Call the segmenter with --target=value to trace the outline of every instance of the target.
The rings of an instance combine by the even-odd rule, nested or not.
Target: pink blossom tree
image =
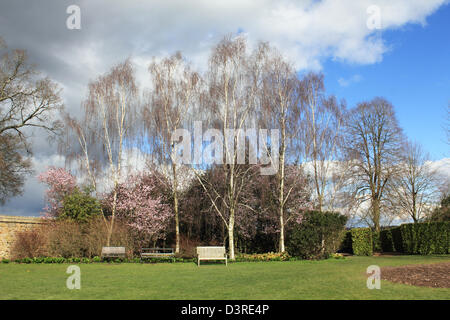
[[[165,233],[172,219],[171,211],[169,206],[163,202],[161,197],[157,191],[158,182],[156,178],[151,175],[139,174],[141,175],[131,175],[124,183],[120,183],[117,187],[117,197],[116,208],[118,217],[124,219],[128,225],[139,234],[143,242],[155,242],[160,239],[165,239]],[[105,197],[104,201],[106,208],[112,205],[114,193],[110,193]]]
[[[76,177],[69,172],[63,168],[49,167],[48,170],[40,174],[37,178],[41,183],[45,183],[48,187],[45,196],[47,203],[46,207],[44,207],[44,215],[48,217],[58,217],[61,209],[63,205],[63,201],[65,197],[73,192],[77,188],[77,184]]]

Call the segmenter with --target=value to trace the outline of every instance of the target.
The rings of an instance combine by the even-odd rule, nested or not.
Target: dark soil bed
[[[409,285],[442,288],[450,288],[450,262],[446,262],[444,263],[440,263],[421,265],[410,265],[398,267],[385,267],[381,268],[381,279]]]

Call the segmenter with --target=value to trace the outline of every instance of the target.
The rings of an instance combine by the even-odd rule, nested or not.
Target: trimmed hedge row
[[[422,255],[435,254],[445,254],[449,253],[450,241],[450,222],[433,222],[429,223],[409,224],[404,224],[400,226],[403,248],[403,252],[410,254],[418,254]]]
[[[348,231],[341,245],[341,251],[355,254],[356,255],[372,255],[374,251],[381,252],[395,252],[409,254],[418,254],[422,255],[437,254],[446,254],[450,253],[450,222],[430,222],[426,223],[415,223],[407,224],[382,230],[378,233],[373,231],[369,228],[359,228]]]
[[[380,241],[381,251],[384,252],[397,252],[401,253],[404,251],[403,248],[402,238],[400,226],[399,227],[395,227],[383,230],[380,233]]]

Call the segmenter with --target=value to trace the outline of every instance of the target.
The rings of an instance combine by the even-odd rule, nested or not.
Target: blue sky
[[[335,61],[331,58],[323,63],[327,91],[347,100],[348,107],[354,107],[358,102],[371,99],[376,96],[382,96],[388,99],[395,107],[400,124],[408,137],[421,143],[428,152],[433,160],[450,157],[450,147],[446,142],[446,136],[443,128],[447,107],[450,102],[450,5],[445,5],[432,15],[427,18],[427,22],[424,26],[417,24],[408,24],[400,29],[384,31],[381,37],[390,50],[383,57],[381,62],[364,66]],[[339,83],[339,79],[344,79],[344,86]]]

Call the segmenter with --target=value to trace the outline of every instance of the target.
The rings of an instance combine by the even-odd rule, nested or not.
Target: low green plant
[[[345,259],[344,255],[340,253],[335,253],[331,255],[332,258],[337,259]]]
[[[290,256],[287,252],[280,253],[268,252],[270,253],[256,254],[241,254],[237,255],[236,260],[236,262],[251,262],[270,261],[289,261],[291,257]]]

